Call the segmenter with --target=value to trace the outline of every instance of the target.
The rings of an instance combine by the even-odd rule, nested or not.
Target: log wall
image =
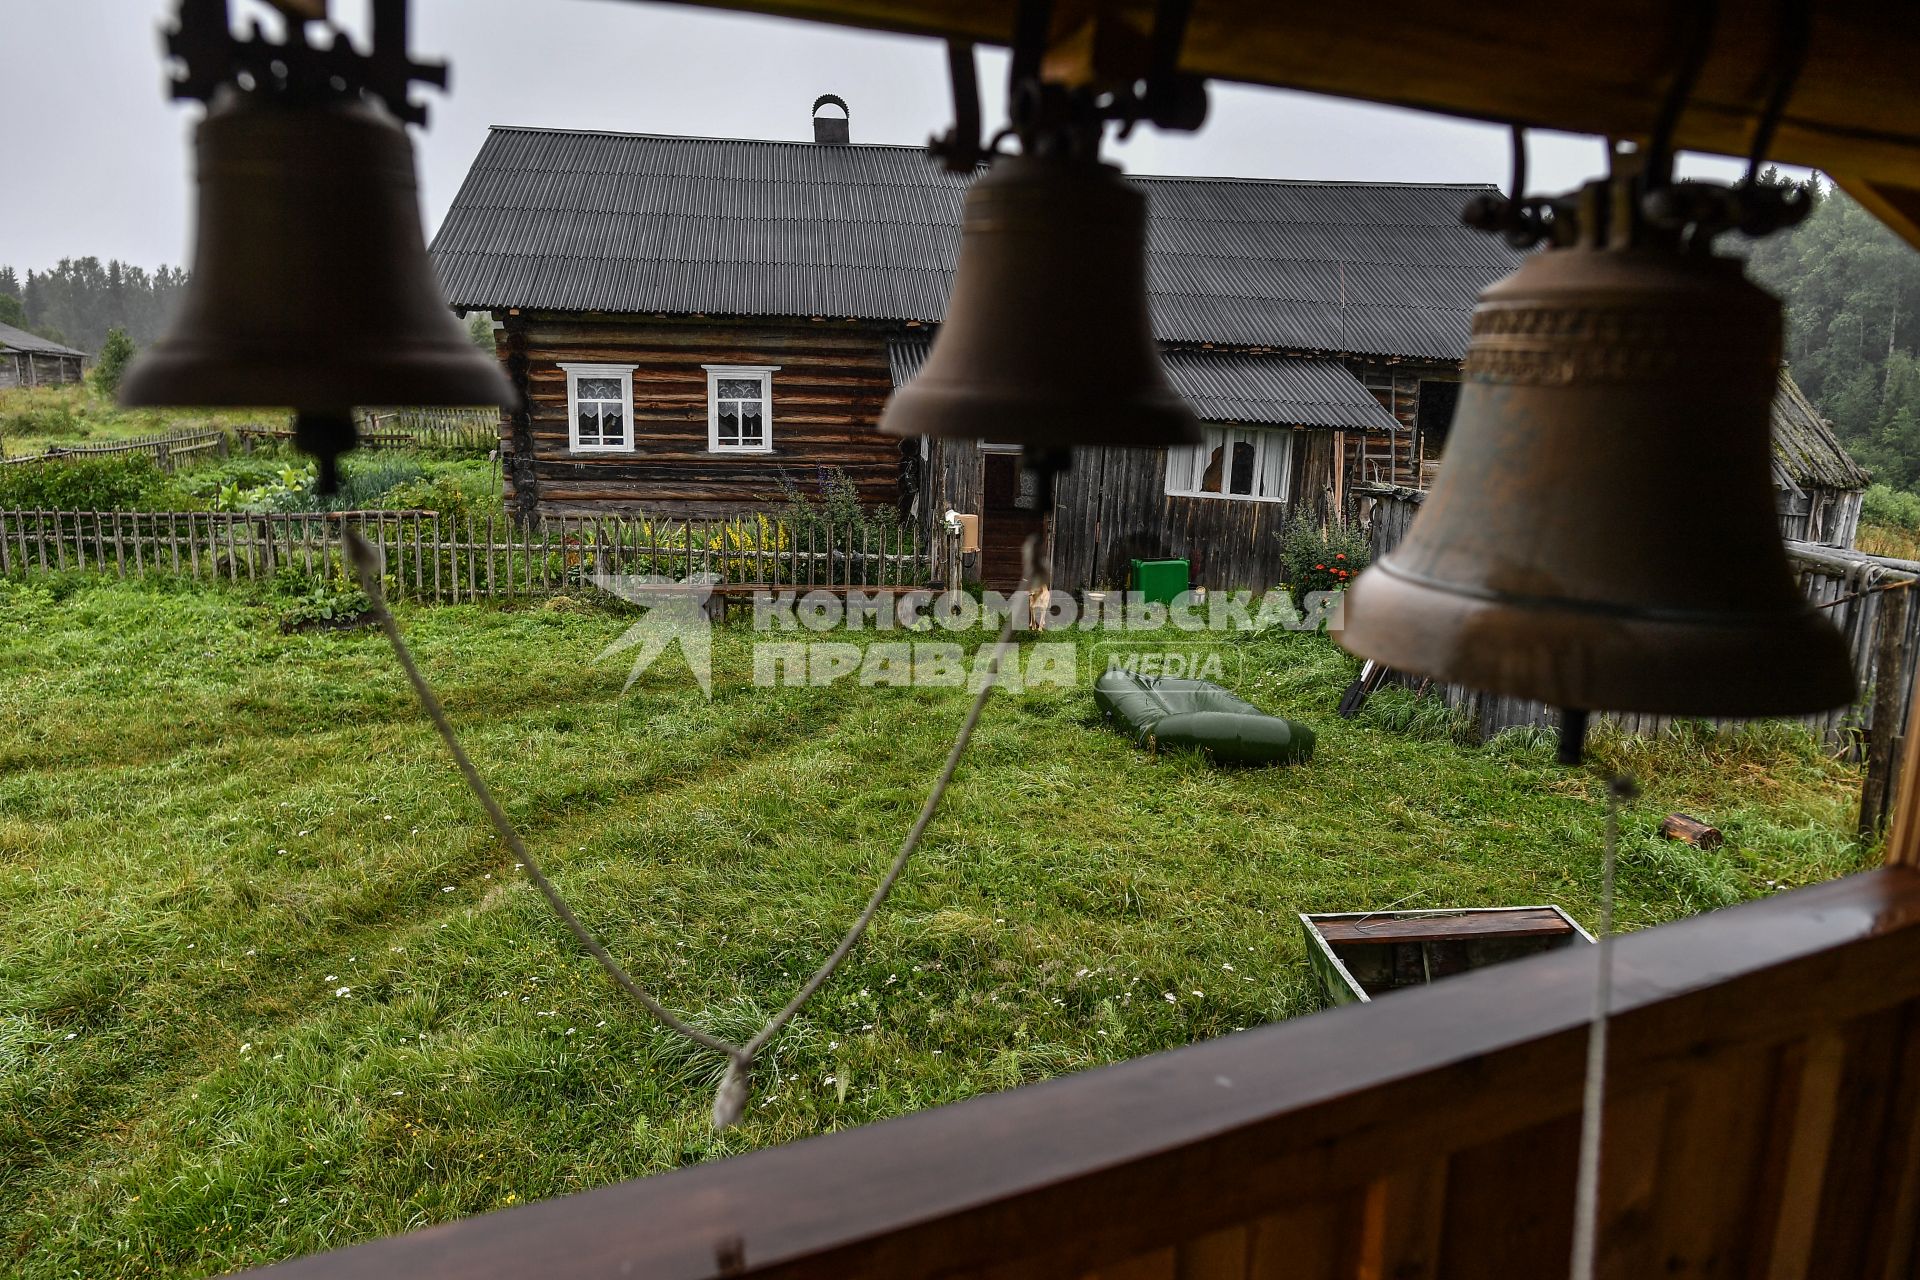
[[[713,320],[696,317],[612,317],[510,312],[500,339],[510,372],[523,379],[528,400],[524,421],[505,420],[502,443],[517,459],[508,469],[510,505],[521,514],[648,512],[683,515],[721,514],[779,502],[782,476],[810,492],[817,489],[824,469],[839,468],[853,478],[866,505],[896,505],[904,499],[902,444],[873,430],[891,389],[883,327],[843,321]],[[633,365],[632,452],[573,453],[570,447],[566,362]],[[764,454],[708,452],[708,364],[772,365],[772,452]]]

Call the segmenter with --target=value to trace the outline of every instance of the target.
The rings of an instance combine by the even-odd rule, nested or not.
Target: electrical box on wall
[[[959,539],[959,550],[961,554],[977,553],[980,549],[979,516],[975,514],[963,514],[949,507],[943,518],[943,525],[948,534]]]

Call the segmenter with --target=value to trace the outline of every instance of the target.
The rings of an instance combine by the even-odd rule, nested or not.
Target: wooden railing
[[[1556,1277],[1568,1269],[1587,1013],[1592,1001],[1596,948],[1551,953],[1330,1012],[846,1132],[295,1261],[271,1271],[290,1280],[396,1277],[691,1280],[695,1277],[1086,1277],[1164,1280]],[[1707,1275],[1912,1280],[1920,1264],[1920,871],[1896,866],[1622,937],[1617,947],[1600,1210],[1601,1276]]]
[[[357,527],[381,552],[390,593],[407,598],[455,601],[576,589],[605,574],[721,584],[763,584],[801,587],[922,586],[933,576],[933,549],[910,527],[789,522],[752,512],[733,518],[683,520],[552,516],[520,526],[497,514],[452,516],[428,511],[363,511],[328,513],[264,513],[0,510],[0,574],[18,575],[75,570],[124,575],[160,573],[236,581],[268,578],[286,570],[317,579],[342,573],[344,529]]]

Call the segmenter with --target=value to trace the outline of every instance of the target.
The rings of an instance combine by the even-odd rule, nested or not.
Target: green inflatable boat
[[[1216,762],[1243,764],[1292,763],[1312,759],[1315,737],[1308,727],[1265,713],[1216,684],[1201,680],[1139,675],[1113,669],[1096,678],[1094,698],[1104,715],[1126,729],[1141,746],[1197,747],[1206,751]]]

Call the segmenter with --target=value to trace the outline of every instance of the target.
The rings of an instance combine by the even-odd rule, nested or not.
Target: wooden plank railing
[[[403,1276],[426,1280],[763,1277],[1197,1280],[1540,1277],[1567,1274],[1586,1033],[1597,949],[1578,948],[1516,962],[1306,1018],[844,1132],[294,1261],[268,1272],[292,1280]],[[1888,868],[1626,936],[1617,945],[1599,1213],[1600,1276],[1737,1275],[1909,1280],[1920,1259],[1920,870]]]
[[[332,513],[262,513],[0,510],[0,575],[75,570],[114,574],[166,573],[235,581],[267,578],[284,571],[318,579],[342,573],[343,530],[357,528],[381,551],[390,592],[397,597],[453,601],[579,589],[605,574],[708,583],[808,587],[918,587],[933,578],[933,547],[906,526],[799,524],[757,514],[711,519],[644,519],[554,516],[520,526],[497,514],[455,516],[426,511],[363,511]]]

